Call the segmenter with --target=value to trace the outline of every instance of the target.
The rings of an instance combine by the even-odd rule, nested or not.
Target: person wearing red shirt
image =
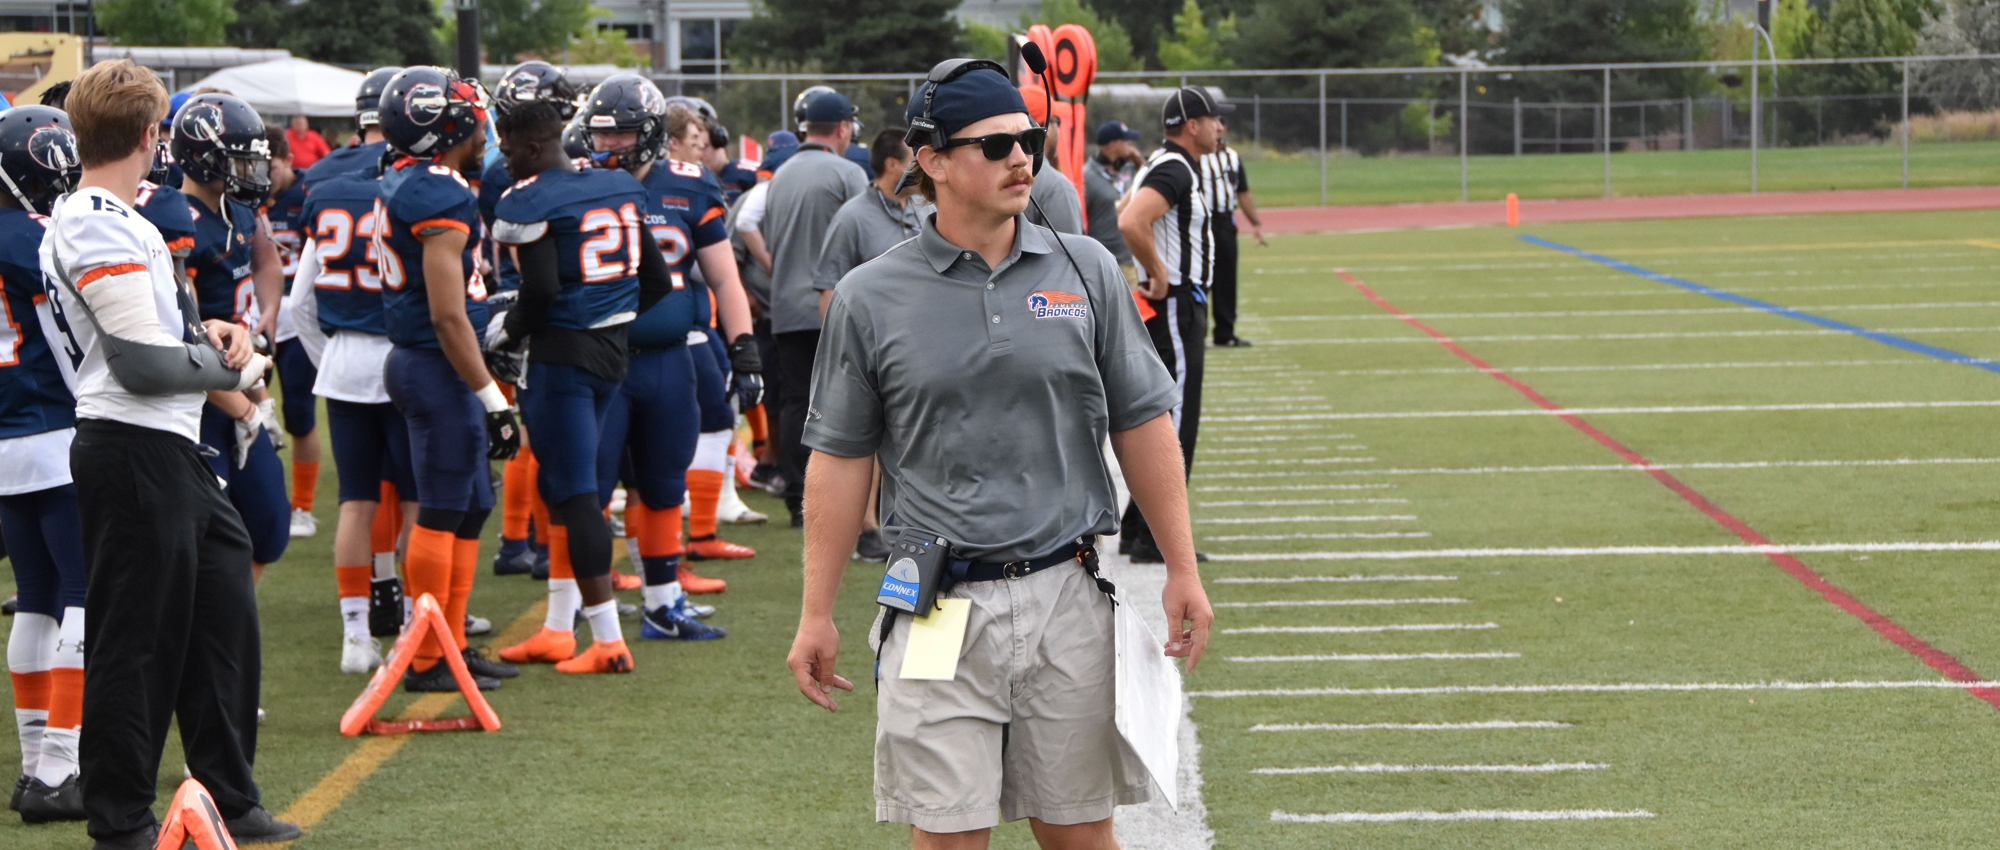
[[[303,115],[294,115],[286,132],[286,136],[292,150],[294,167],[300,169],[307,168],[331,151],[329,144],[317,131],[310,128],[307,117]]]

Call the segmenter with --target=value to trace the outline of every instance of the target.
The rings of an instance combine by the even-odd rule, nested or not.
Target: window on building
[[[732,19],[681,19],[681,47],[680,52],[681,68],[684,73],[695,74],[720,73],[727,70],[726,45],[732,36],[736,21]]]

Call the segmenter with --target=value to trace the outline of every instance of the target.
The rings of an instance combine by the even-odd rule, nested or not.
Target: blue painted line
[[[1899,349],[1951,363],[1970,366],[2000,375],[2000,362],[1960,353],[1892,334],[1871,330],[1863,327],[1736,294],[1644,268],[1616,259],[1529,235],[1522,234],[1518,238],[1531,244],[1569,254],[1647,279],[1699,294],[1833,330],[1844,332]]]

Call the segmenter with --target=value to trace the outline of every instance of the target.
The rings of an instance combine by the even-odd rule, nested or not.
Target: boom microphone
[[[1032,41],[1026,41],[1020,47],[1020,54],[1023,61],[1034,75],[1040,76],[1044,74],[1047,66],[1046,60],[1038,44]]]

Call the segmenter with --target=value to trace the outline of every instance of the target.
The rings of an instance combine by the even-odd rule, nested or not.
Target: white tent
[[[222,89],[244,100],[266,117],[302,114],[312,117],[351,117],[354,112],[355,96],[365,77],[362,73],[294,57],[222,69],[186,87],[187,92],[207,86]]]

